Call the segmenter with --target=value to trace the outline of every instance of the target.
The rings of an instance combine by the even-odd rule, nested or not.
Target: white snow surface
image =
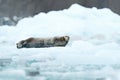
[[[60,11],[51,11],[47,13],[40,13],[37,15],[33,17],[28,17],[21,20],[20,20],[16,26],[1,26],[0,29],[0,80],[120,80],[120,60],[119,62],[120,56],[120,16],[114,13],[110,10],[106,8],[102,9],[92,8],[86,8],[81,6],[77,4],[73,4],[69,9],[65,9]],[[58,36],[63,36],[65,35],[70,36],[70,40],[66,47],[62,47],[40,48],[29,48],[17,49],[16,47],[16,43],[27,38],[32,37],[44,38]]]

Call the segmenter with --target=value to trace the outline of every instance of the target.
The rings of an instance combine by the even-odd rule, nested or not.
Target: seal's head
[[[25,47],[25,45],[28,43],[24,40],[21,41],[17,43],[16,44],[18,49]]]

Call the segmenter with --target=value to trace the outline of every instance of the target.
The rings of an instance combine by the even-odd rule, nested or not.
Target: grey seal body
[[[62,37],[58,37],[46,38],[33,38],[33,37],[23,40],[20,41],[16,44],[18,49],[23,48],[38,48],[51,47],[55,47],[59,46],[57,47],[62,46],[60,47],[65,46],[67,45],[65,44],[67,44],[69,40],[69,36],[60,36]]]

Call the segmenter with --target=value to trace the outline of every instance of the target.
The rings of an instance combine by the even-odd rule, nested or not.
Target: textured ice
[[[77,4],[73,4],[69,9],[67,9],[59,11],[51,11],[48,13],[41,13],[33,17],[31,17],[25,18],[19,21],[17,25],[12,27],[6,26],[4,26],[0,27],[0,80],[118,80],[120,79],[119,75],[120,75],[120,36],[120,16],[114,13],[110,10],[106,8],[102,9],[92,8],[86,8],[81,6]],[[66,47],[62,47],[40,48],[33,48],[27,49],[25,48],[21,49],[17,49],[16,47],[16,43],[21,40],[25,39],[29,37],[43,37],[64,36],[62,35],[66,35],[70,36],[70,40],[67,46]]]

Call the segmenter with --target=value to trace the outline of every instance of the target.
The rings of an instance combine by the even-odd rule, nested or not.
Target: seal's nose
[[[17,43],[16,45],[19,50],[22,46],[21,46]]]

